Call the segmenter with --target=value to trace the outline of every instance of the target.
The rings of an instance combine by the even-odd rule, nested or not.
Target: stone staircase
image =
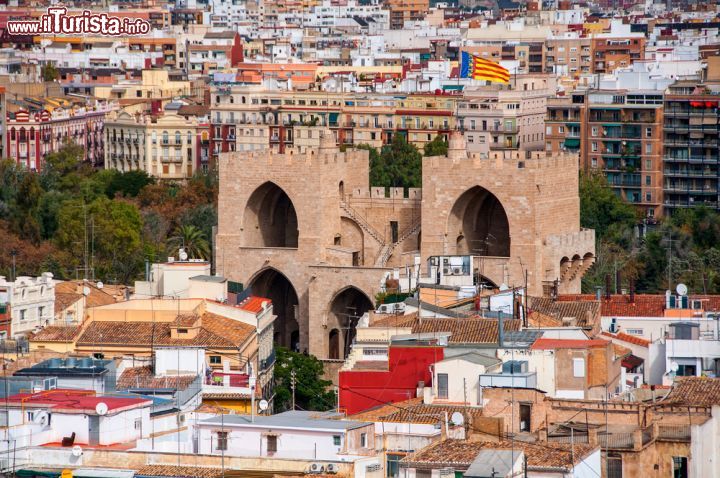
[[[383,247],[386,245],[385,238],[356,211],[345,201],[340,201],[340,205],[347,215],[352,219],[364,230],[372,237]]]
[[[394,251],[396,247],[413,234],[420,228],[421,222],[419,218],[418,218],[407,228],[400,234],[397,241],[391,244],[387,244],[382,248],[378,257],[375,263],[375,267],[384,267]]]

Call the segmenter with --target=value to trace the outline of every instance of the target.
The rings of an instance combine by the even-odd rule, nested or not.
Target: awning
[[[580,144],[580,139],[578,138],[566,138],[564,142],[564,147],[566,148],[570,148],[574,149],[575,148],[579,148]]]

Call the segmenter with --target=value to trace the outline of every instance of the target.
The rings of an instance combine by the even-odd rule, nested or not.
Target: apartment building
[[[615,69],[628,67],[636,60],[645,59],[645,47],[646,41],[645,34],[641,32],[631,32],[631,24],[626,24],[620,19],[613,19],[610,24],[610,31],[605,33],[597,33],[592,35],[593,73],[612,73]]]
[[[0,276],[0,311],[7,316],[0,333],[0,339],[15,338],[23,336],[40,329],[54,321],[55,293],[55,283],[52,273],[47,272],[36,278],[21,276],[12,281],[7,281],[4,276]]]
[[[491,151],[513,150],[522,151],[542,150],[544,145],[544,124],[547,104],[547,100],[555,94],[555,75],[534,74],[532,75],[515,75],[508,86],[493,85],[466,90],[458,106],[457,115],[458,121],[465,133],[468,151],[483,153],[487,154]]]
[[[45,156],[58,150],[67,143],[73,143],[83,147],[84,159],[94,165],[99,165],[103,163],[104,145],[102,131],[106,114],[114,108],[112,104],[98,101],[94,104],[85,104],[85,100],[80,102],[75,98],[53,98],[27,97],[22,100],[14,100],[7,105],[6,126],[7,130],[5,155],[24,167],[34,171],[41,171]]]
[[[720,205],[718,201],[718,176],[720,172],[720,160],[718,144],[720,133],[720,81],[711,82],[690,81],[678,81],[669,87],[665,100],[664,135],[664,181],[665,207],[670,213],[678,208],[697,206],[703,205],[717,209]]]
[[[570,38],[552,38],[547,40],[545,44],[545,61],[544,72],[564,76],[569,76],[576,77],[583,74],[588,74],[592,72],[593,65],[592,42],[590,38],[584,37],[574,37]]]
[[[598,170],[604,173],[610,186],[623,198],[640,208],[646,217],[651,218],[661,215],[663,205],[662,136],[663,114],[663,94],[657,91],[592,90],[588,92],[575,92],[568,96],[552,99],[549,103],[546,124],[546,150],[554,152],[567,150],[580,152],[580,165],[585,171]]]
[[[282,153],[289,147],[318,146],[320,137],[318,131],[313,131],[311,127],[324,126],[331,128],[338,144],[369,144],[377,147],[390,143],[396,134],[402,135],[411,143],[420,148],[440,134],[447,135],[456,125],[454,114],[460,96],[451,94],[367,94],[321,91],[270,91],[260,86],[250,86],[232,83],[220,84],[211,87],[211,121],[213,148],[210,155],[214,158],[221,152],[242,151],[270,148]]]
[[[154,177],[162,179],[184,179],[192,177],[201,165],[200,150],[199,146],[202,141],[209,142],[209,137],[202,135],[202,128],[196,118],[182,116],[169,112],[159,115],[132,115],[124,111],[108,116],[105,127],[106,145],[104,164],[106,169],[114,169],[124,172],[134,170],[142,170]]]
[[[390,29],[402,29],[406,21],[411,21],[422,20],[429,9],[429,0],[388,0],[387,7],[390,11]]]

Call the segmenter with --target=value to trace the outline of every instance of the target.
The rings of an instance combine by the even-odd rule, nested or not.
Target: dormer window
[[[179,334],[187,334],[188,330],[189,329],[179,328],[177,330],[178,335]]]

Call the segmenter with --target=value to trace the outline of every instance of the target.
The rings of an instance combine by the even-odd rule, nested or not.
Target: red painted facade
[[[340,408],[345,410],[348,415],[358,413],[385,404],[403,401],[416,396],[418,384],[421,380],[427,386],[431,385],[432,376],[430,366],[444,358],[444,348],[437,346],[390,346],[389,351],[388,370],[348,370],[339,372],[339,394]]]

